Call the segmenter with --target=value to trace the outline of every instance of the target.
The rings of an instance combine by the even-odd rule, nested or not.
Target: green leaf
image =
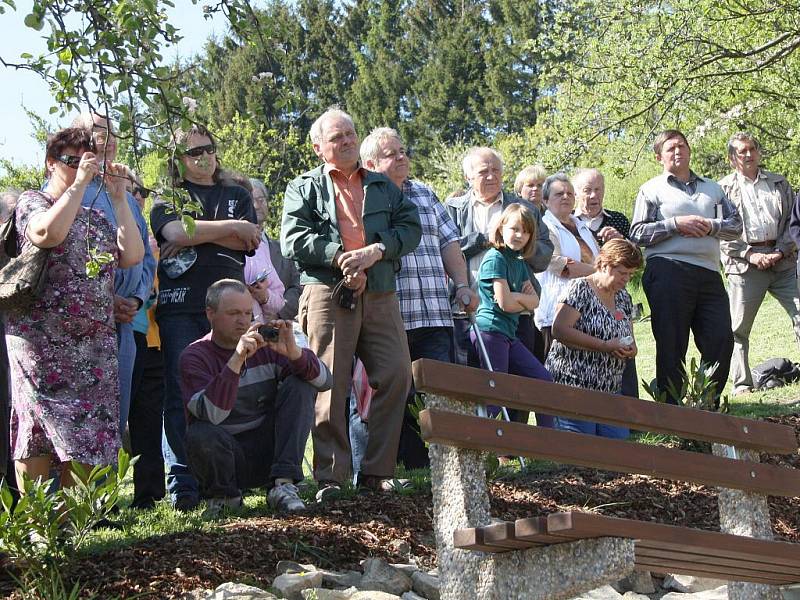
[[[40,31],[43,27],[44,23],[42,19],[35,14],[31,13],[24,18],[24,24],[28,27]]]
[[[29,53],[25,52],[24,52],[20,54],[20,58],[25,59],[29,59],[33,58],[33,55]]]
[[[59,110],[60,109],[56,106],[52,106],[49,110],[49,114],[54,114],[58,112]]]
[[[196,227],[195,220],[191,216],[184,214],[181,218],[182,223],[185,231],[188,237],[193,237],[195,232]]]
[[[59,59],[62,63],[67,64],[71,63],[72,59],[72,52],[70,48],[66,48],[58,54]]]

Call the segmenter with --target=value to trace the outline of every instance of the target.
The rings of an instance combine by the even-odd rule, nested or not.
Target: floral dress
[[[73,460],[92,465],[114,463],[120,443],[118,367],[113,300],[113,276],[118,257],[115,228],[99,211],[81,207],[64,241],[50,251],[47,266],[47,281],[40,299],[24,313],[7,314],[6,337],[10,362],[12,401],[11,432],[13,458],[17,460],[50,454],[60,462]],[[19,243],[23,246],[30,244],[24,233],[31,217],[50,208],[55,200],[45,193],[30,190],[20,197],[16,210],[16,223]],[[115,260],[102,266],[99,275],[92,279],[86,275],[87,249],[87,232],[90,245],[113,256]]]

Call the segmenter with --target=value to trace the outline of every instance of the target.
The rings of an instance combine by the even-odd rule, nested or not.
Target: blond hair
[[[537,234],[536,218],[530,208],[520,203],[512,203],[505,208],[490,234],[490,242],[492,246],[498,249],[503,249],[505,245],[502,234],[502,230],[506,223],[514,217],[518,217],[523,226],[524,231],[530,234],[530,237],[523,248],[520,253],[524,258],[528,258],[534,253]]]

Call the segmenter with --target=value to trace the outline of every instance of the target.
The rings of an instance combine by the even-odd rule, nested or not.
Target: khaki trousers
[[[753,383],[749,362],[749,337],[755,318],[768,291],[781,305],[791,319],[796,340],[800,343],[800,306],[798,299],[797,277],[794,268],[782,271],[762,270],[751,267],[742,275],[728,274],[728,281],[732,326],[734,337],[734,348],[731,363],[731,377],[734,388],[752,388]]]
[[[317,395],[314,426],[312,433],[314,452],[314,477],[318,482],[329,481],[343,483],[350,480],[352,467],[347,425],[347,415],[353,358],[356,354],[363,362],[371,385],[376,391],[372,399],[368,424],[369,439],[361,470],[364,476],[393,477],[406,399],[412,383],[410,359],[404,326],[395,292],[366,292],[359,297],[355,311],[342,308],[332,299],[333,286],[314,284],[305,286],[300,301],[298,319],[309,340],[309,346],[331,370],[333,375],[333,388]]]

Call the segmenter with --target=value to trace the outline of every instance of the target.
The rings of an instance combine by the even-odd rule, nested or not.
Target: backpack
[[[792,362],[786,358],[772,358],[761,363],[752,369],[752,375],[754,388],[758,390],[771,389],[785,385],[800,380],[800,365]]]

